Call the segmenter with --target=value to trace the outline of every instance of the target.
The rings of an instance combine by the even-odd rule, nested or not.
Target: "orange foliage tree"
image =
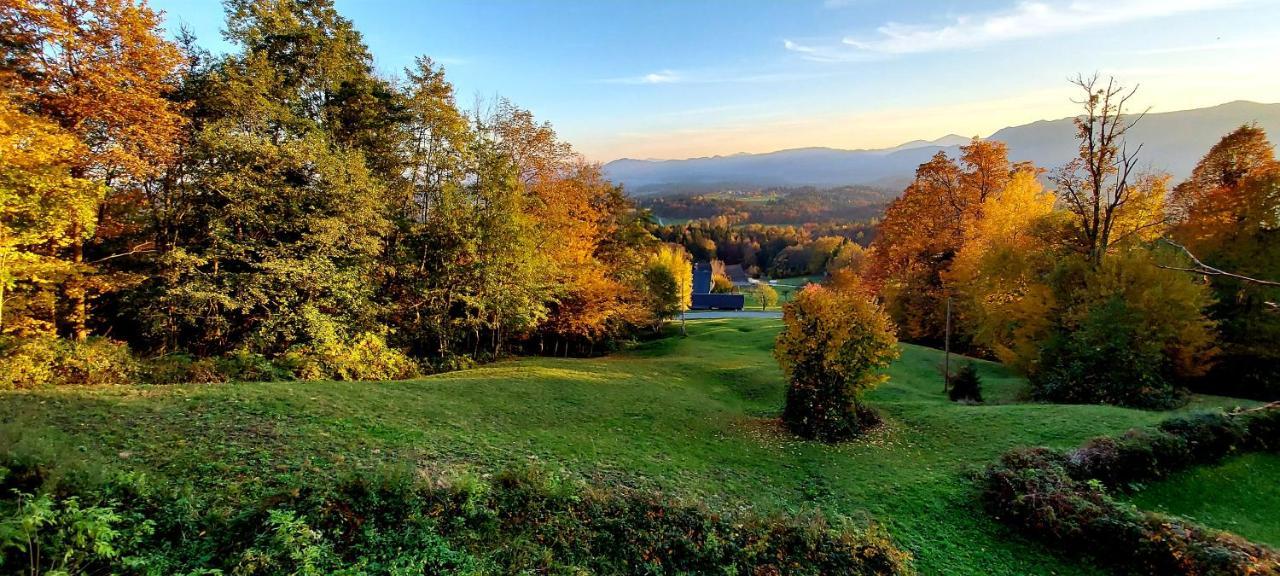
[[[887,209],[864,274],[870,287],[880,295],[905,338],[919,340],[941,340],[944,328],[945,273],[971,233],[975,222],[981,219],[982,208],[988,197],[1005,187],[1015,168],[1008,162],[1005,144],[975,139],[962,148],[959,163],[940,152],[918,168],[914,181]]]

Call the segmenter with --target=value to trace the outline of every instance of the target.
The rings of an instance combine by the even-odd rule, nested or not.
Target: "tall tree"
[[[339,333],[369,331],[377,318],[371,279],[387,228],[386,183],[368,168],[369,155],[341,137],[339,118],[355,116],[344,109],[366,104],[334,97],[344,86],[368,77],[370,59],[349,23],[336,14],[330,3],[281,1],[229,3],[228,37],[241,43],[243,51],[219,61],[209,75],[201,105],[201,127],[184,159],[186,176],[179,184],[192,207],[178,244],[166,257],[159,297],[148,302],[154,325],[167,327],[169,342],[183,342],[200,352],[216,352],[242,346],[266,353],[278,353],[340,327]]]
[[[88,334],[88,300],[91,292],[110,288],[85,275],[93,272],[95,264],[122,255],[104,252],[114,248],[105,236],[120,235],[127,224],[119,216],[138,202],[137,185],[156,174],[170,161],[184,120],[177,105],[165,96],[174,88],[175,72],[183,59],[177,46],[162,37],[160,14],[133,0],[3,0],[0,4],[0,35],[13,41],[4,43],[0,77],[16,84],[19,101],[39,115],[50,119],[82,142],[71,162],[72,177],[94,179],[109,190],[95,217],[95,222],[74,222],[67,251],[78,272],[65,284],[67,332],[81,340]],[[125,253],[148,250],[145,245],[127,247]]]
[[[1205,154],[1188,179],[1174,188],[1171,200],[1171,218],[1176,222],[1171,231],[1173,239],[1200,260],[1203,276],[1208,279],[1216,298],[1209,312],[1219,322],[1224,356],[1209,375],[1209,384],[1218,392],[1272,398],[1280,397],[1280,357],[1275,345],[1280,338],[1280,316],[1268,303],[1280,302],[1280,289],[1264,282],[1280,282],[1280,194],[1280,165],[1264,130],[1248,124],[1228,134]],[[1232,274],[1211,273],[1205,266]]]
[[[56,285],[75,272],[75,264],[65,258],[64,247],[83,240],[92,234],[97,207],[104,193],[102,186],[90,180],[73,176],[71,166],[82,154],[82,143],[53,123],[19,110],[10,95],[0,92],[0,333],[13,332],[52,331],[55,311],[39,302],[42,296],[49,296],[48,288]],[[11,303],[17,293],[25,299],[16,307]]]
[[[886,306],[906,339],[941,340],[945,327],[945,273],[972,233],[975,223],[981,219],[984,202],[1006,186],[1014,170],[1023,168],[1010,165],[1004,143],[975,139],[963,148],[959,163],[940,152],[918,168],[914,182],[887,208],[869,259],[866,275],[871,287],[885,299]]]
[[[1125,137],[1145,113],[1129,114],[1129,104],[1136,91],[1117,84],[1114,78],[1109,78],[1104,84],[1096,74],[1089,77],[1079,76],[1073,82],[1085,95],[1079,102],[1083,113],[1074,120],[1079,147],[1078,157],[1059,170],[1053,177],[1059,195],[1076,218],[1075,229],[1080,250],[1094,266],[1101,262],[1110,247],[1121,239],[1116,233],[1116,224],[1125,206],[1137,197],[1133,184],[1142,144],[1130,148]],[[1152,221],[1139,223],[1127,232],[1132,233],[1163,224],[1163,217],[1156,217]]]

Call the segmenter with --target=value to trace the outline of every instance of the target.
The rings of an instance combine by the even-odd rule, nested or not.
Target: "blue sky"
[[[677,158],[815,146],[850,148],[884,147],[953,133],[984,136],[1004,126],[1069,115],[1073,111],[1068,76],[1097,71],[1141,87],[1137,101],[1158,111],[1204,106],[1240,99],[1280,103],[1280,0],[776,0],[528,0],[337,0],[338,9],[360,29],[384,74],[396,74],[420,54],[443,62],[464,106],[480,97],[505,96],[554,124],[560,134],[593,161],[620,158]],[[170,28],[186,22],[208,48],[225,51],[219,0],[150,0],[153,7],[165,10]]]

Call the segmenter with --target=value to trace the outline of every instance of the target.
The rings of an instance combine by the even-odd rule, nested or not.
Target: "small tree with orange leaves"
[[[784,328],[777,339],[773,353],[789,380],[783,419],[791,431],[800,436],[825,442],[835,442],[852,438],[876,422],[875,413],[861,404],[861,394],[873,388],[886,378],[878,372],[897,357],[899,352],[892,322],[878,306],[859,292],[830,290],[817,285],[809,285],[791,302],[784,306]]]

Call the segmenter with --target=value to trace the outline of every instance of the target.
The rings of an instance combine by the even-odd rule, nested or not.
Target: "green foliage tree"
[[[799,436],[829,442],[841,441],[856,435],[874,422],[875,414],[861,404],[861,394],[886,379],[879,371],[897,357],[899,353],[892,323],[884,312],[870,300],[855,292],[829,290],[817,285],[810,285],[784,307],[784,327],[775,344],[774,353],[789,381],[783,419],[790,429]]]
[[[1164,407],[1178,403],[1178,387],[1203,372],[1216,352],[1214,323],[1203,315],[1212,298],[1207,287],[1176,271],[1160,268],[1161,261],[1177,263],[1173,254],[1157,252],[1142,245],[1114,251],[1096,268],[1079,258],[1068,258],[1053,272],[1054,306],[1047,314],[1050,322],[1032,380],[1035,394],[1048,400],[1078,403],[1106,403],[1147,407]]]

